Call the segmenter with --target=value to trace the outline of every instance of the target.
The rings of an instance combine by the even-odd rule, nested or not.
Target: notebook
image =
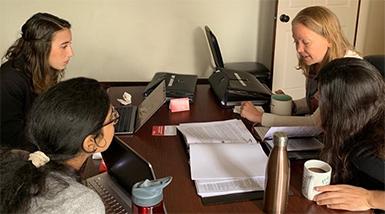
[[[198,77],[196,75],[182,74],[163,72],[157,72],[154,76],[150,82],[146,87],[144,91],[144,96],[148,96],[152,91],[163,79],[166,83],[166,96],[167,100],[175,98],[181,98],[188,97],[190,102],[193,102]]]
[[[130,200],[132,186],[138,182],[147,179],[155,179],[155,175],[152,168],[151,164],[142,157],[129,146],[116,137],[115,136],[110,146],[106,151],[102,153],[103,158],[108,170],[108,171],[87,179],[84,184],[99,194],[106,208],[106,213],[131,213],[131,198]]]
[[[115,127],[115,134],[132,134],[140,129],[151,116],[166,102],[166,90],[165,81],[162,81],[142,102],[139,106],[129,105],[131,106],[119,106],[115,107],[119,114],[119,120]]]

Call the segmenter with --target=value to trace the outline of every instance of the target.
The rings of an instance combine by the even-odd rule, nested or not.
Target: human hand
[[[259,111],[250,101],[245,101],[247,102],[242,102],[240,110],[240,115],[245,118],[252,122],[257,123],[261,123],[262,117],[263,112]]]
[[[279,89],[275,91],[275,94],[285,94],[283,90]]]
[[[371,192],[363,188],[349,185],[328,185],[322,186],[315,187],[315,191],[321,192],[314,197],[314,201],[319,205],[325,205],[331,209],[339,209],[353,211],[361,211],[371,209],[372,207],[370,204],[371,196]]]

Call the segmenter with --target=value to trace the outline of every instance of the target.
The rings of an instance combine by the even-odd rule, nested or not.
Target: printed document
[[[317,136],[322,133],[321,129],[315,126],[298,126],[278,127],[270,127],[256,126],[258,127],[254,127],[254,128],[261,140],[270,139],[272,139],[275,132],[285,132],[288,136],[288,138],[297,137],[312,137]]]
[[[181,131],[185,138],[187,144],[204,143],[257,143],[257,142],[241,120],[233,119],[232,120],[209,122],[197,123],[187,123],[181,124],[177,127],[179,131]]]
[[[306,151],[319,150],[323,148],[323,144],[316,138],[314,137],[311,137],[307,138],[290,138],[288,141],[287,151],[289,152],[298,151]],[[268,140],[264,141],[268,144],[269,149],[272,149],[273,147],[273,140]]]
[[[247,178],[252,177],[265,176],[265,169],[267,162],[267,157],[260,144],[190,144],[190,161],[191,175],[193,180],[206,179],[218,179],[241,178]]]
[[[321,129],[315,126],[301,126],[279,127],[266,127],[260,126],[258,127],[254,127],[255,131],[257,132],[258,136],[262,141],[266,142],[270,150],[273,148],[273,140],[272,140],[274,132],[285,132],[289,138],[288,143],[287,150],[288,152],[301,151],[310,151],[319,150],[323,148],[323,144],[315,137],[320,135],[322,131]]]
[[[263,191],[264,187],[265,171],[267,163],[267,157],[262,148],[241,120],[233,119],[231,120],[197,123],[190,123],[180,124],[177,128],[182,133],[189,148],[191,177],[195,183],[198,195],[205,197],[225,195],[237,193],[256,191]]]
[[[238,193],[254,191],[263,191],[264,189],[265,177],[252,177],[250,178],[226,179],[215,180],[209,179],[205,180],[203,179],[199,180],[195,180],[195,183],[198,195],[202,197],[209,197],[214,196],[231,194]]]

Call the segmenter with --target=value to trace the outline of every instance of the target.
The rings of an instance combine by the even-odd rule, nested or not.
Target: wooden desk
[[[122,140],[128,144],[138,152],[152,164],[157,178],[168,176],[173,176],[172,183],[164,190],[164,198],[167,209],[169,213],[262,213],[263,205],[263,200],[258,200],[238,202],[216,205],[203,205],[200,198],[196,192],[195,187],[190,175],[190,167],[188,163],[188,157],[186,153],[183,140],[181,136],[160,137],[152,137],[151,132],[153,125],[176,125],[187,122],[201,122],[230,119],[240,116],[234,114],[231,109],[223,109],[217,104],[216,99],[210,90],[209,85],[198,85],[197,88],[195,101],[190,107],[190,111],[186,112],[171,113],[168,109],[168,105],[163,105],[150,120],[136,133],[132,136],[124,135],[119,136]],[[301,195],[302,173],[303,161],[291,161],[291,184],[290,188],[293,193],[289,198],[287,213],[345,213],[347,212],[330,210],[323,206],[318,206],[313,202],[306,199]],[[131,87],[114,87],[109,89],[112,104],[118,105],[116,98],[121,97],[124,91],[128,92],[132,95],[134,104],[139,104],[143,99],[142,93],[145,87],[137,86]]]

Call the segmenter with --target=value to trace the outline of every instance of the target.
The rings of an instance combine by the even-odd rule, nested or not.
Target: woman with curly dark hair
[[[5,147],[34,149],[30,144],[26,144],[24,136],[25,118],[36,96],[40,94],[57,83],[62,76],[65,68],[73,54],[71,43],[72,39],[71,30],[71,24],[67,21],[47,13],[36,13],[23,24],[21,31],[21,36],[7,51],[3,58],[5,61],[0,68],[0,79],[1,119],[1,142],[0,146]]]
[[[332,166],[332,185],[316,187],[317,191],[322,192],[313,199],[320,205],[327,205],[328,208],[337,209],[356,210],[379,209],[385,210],[385,138],[384,134],[385,112],[385,82],[379,71],[367,61],[353,58],[342,58],[331,61],[322,69],[318,78],[320,97],[319,105],[321,118],[321,125],[324,131],[324,148],[321,154],[321,158]]]

